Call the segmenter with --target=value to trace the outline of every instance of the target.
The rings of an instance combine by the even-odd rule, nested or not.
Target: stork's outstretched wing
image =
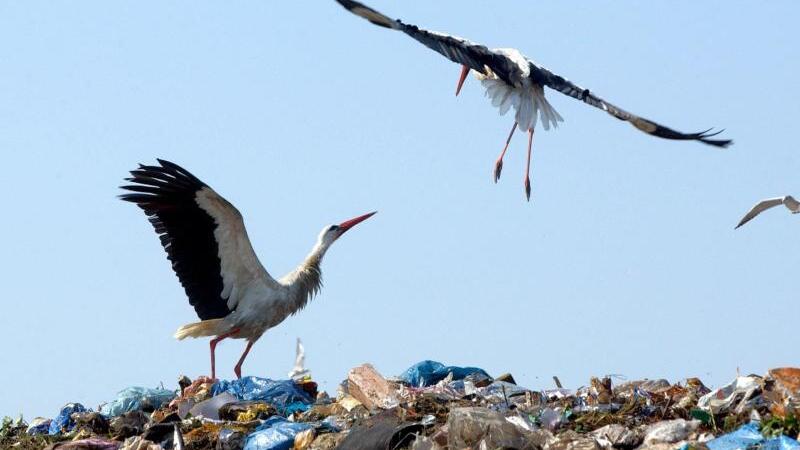
[[[514,60],[502,53],[491,50],[485,46],[473,43],[465,39],[422,29],[390,18],[369,7],[354,0],[336,0],[351,12],[366,19],[376,25],[401,31],[454,62],[467,66],[474,70],[487,75],[487,67],[497,76],[511,86],[518,86],[523,75],[521,70]],[[722,131],[711,132],[711,129],[694,133],[683,133],[626,111],[596,96],[587,89],[581,88],[568,80],[530,61],[530,72],[535,81],[607,112],[617,118],[628,122],[643,132],[662,138],[676,140],[694,140],[718,147],[725,147],[731,144],[732,140],[720,139],[710,139]]]
[[[631,113],[620,108],[604,100],[588,90],[580,87],[568,80],[530,61],[529,65],[532,76],[535,81],[539,83],[605,111],[618,119],[629,122],[638,129],[651,135],[667,139],[678,140],[694,140],[718,147],[725,147],[731,144],[733,140],[713,139],[708,139],[722,132],[722,130],[711,133],[711,129],[694,133],[683,133]]]
[[[353,0],[336,0],[349,11],[367,20],[376,25],[401,31],[428,47],[456,63],[467,66],[475,71],[489,75],[486,70],[487,67],[502,80],[512,85],[517,85],[521,80],[522,72],[518,65],[505,55],[495,52],[485,46],[471,42],[462,38],[427,30],[392,19],[365,5]]]
[[[121,195],[120,199],[135,203],[144,210],[160,239],[174,270],[199,318],[203,320],[225,317],[235,309],[243,288],[255,279],[260,278],[270,284],[276,283],[261,265],[254,252],[246,232],[242,217],[237,209],[208,186],[185,169],[171,162],[159,159],[159,166],[140,165],[126,180],[135,183],[121,188],[133,192]]]
[[[800,206],[794,198],[790,196],[785,197],[766,199],[759,202],[744,216],[735,228],[738,228],[751,220],[764,211],[779,205],[793,202],[794,204]],[[797,208],[797,206],[794,209],[788,208],[794,212]]]

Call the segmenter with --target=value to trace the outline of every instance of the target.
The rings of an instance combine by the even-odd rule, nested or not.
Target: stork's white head
[[[378,212],[377,211],[359,216],[345,221],[337,225],[335,224],[327,226],[321,231],[318,240],[318,246],[324,249],[326,249],[347,231],[359,223],[369,218]]]

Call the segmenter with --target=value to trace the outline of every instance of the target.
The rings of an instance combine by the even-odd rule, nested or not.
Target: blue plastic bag
[[[85,412],[89,411],[80,403],[71,403],[62,407],[57,417],[50,422],[48,433],[54,435],[70,431],[74,428],[75,424],[70,415],[77,412]]]
[[[447,366],[436,361],[426,360],[412,366],[399,376],[400,379],[407,384],[416,387],[424,387],[434,385],[445,378],[451,373],[453,374],[453,380],[461,380],[472,374],[479,374],[488,377],[490,376],[482,369],[474,367]]]
[[[783,435],[775,438],[767,439],[761,446],[761,450],[800,450],[800,442],[790,437]]]
[[[175,392],[159,388],[154,389],[134,386],[135,387],[129,387],[119,392],[116,399],[102,406],[99,412],[108,417],[115,417],[131,411],[140,410],[146,406],[155,410],[172,400],[176,396]]]
[[[306,411],[314,401],[310,394],[303,390],[291,380],[273,380],[251,376],[232,381],[222,380],[214,384],[212,388],[212,395],[215,396],[226,391],[242,401],[248,401],[257,400],[266,402],[272,405],[283,415],[287,415],[297,411]]]
[[[742,426],[733,432],[723,435],[706,442],[707,447],[711,450],[744,450],[758,444],[761,449],[774,450],[800,450],[800,443],[796,440],[783,435],[775,438],[765,439],[759,430],[758,423],[751,422]]]
[[[243,450],[289,450],[293,449],[295,436],[301,432],[313,428],[312,424],[304,423],[291,422],[282,417],[273,416],[257,427],[255,431],[247,436]]]

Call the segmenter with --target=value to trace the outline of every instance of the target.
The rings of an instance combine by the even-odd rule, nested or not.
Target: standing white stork
[[[737,229],[754,218],[762,212],[768,209],[778,206],[782,204],[793,214],[800,213],[800,202],[790,195],[788,195],[783,197],[773,198],[763,200],[756,204],[740,221],[734,229]]]
[[[237,378],[241,378],[241,367],[254,342],[265,332],[304,307],[322,286],[320,264],[328,248],[348,230],[376,213],[368,213],[323,229],[310,253],[297,268],[279,280],[273,279],[260,263],[251,245],[240,212],[230,203],[199,179],[178,165],[159,159],[159,166],[141,165],[125,180],[134,183],[121,188],[132,192],[119,196],[123,200],[136,203],[148,216],[189,299],[201,321],[180,327],[175,334],[176,338],[215,336],[210,342],[211,376],[215,380],[215,347],[224,338],[247,339],[247,345],[234,370]]]
[[[711,133],[711,129],[694,133],[682,133],[626,111],[602,99],[591,92],[550,71],[512,48],[501,48],[491,49],[462,38],[424,29],[392,19],[365,5],[353,0],[336,0],[346,9],[378,26],[401,31],[452,61],[462,65],[461,73],[457,84],[456,95],[460,92],[467,75],[471,70],[482,83],[493,106],[498,107],[502,116],[513,106],[516,113],[514,123],[503,148],[495,163],[494,180],[498,181],[503,165],[503,159],[514,132],[518,127],[528,132],[526,173],[524,181],[527,200],[530,200],[530,181],[529,177],[534,128],[538,119],[546,130],[564,120],[545,98],[544,91],[545,86],[605,111],[618,119],[628,122],[641,131],[658,137],[675,140],[694,140],[718,147],[727,147],[732,140],[709,139],[723,130]]]

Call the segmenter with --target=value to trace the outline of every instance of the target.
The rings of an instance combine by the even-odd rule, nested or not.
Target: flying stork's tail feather
[[[402,25],[399,21],[392,19],[369,7],[363,4],[353,0],[337,0],[339,4],[352,13],[361,17],[376,25],[387,28],[396,29],[400,29]]]
[[[215,336],[223,334],[229,330],[224,328],[223,319],[211,319],[189,324],[182,326],[175,332],[174,337],[179,340],[182,340],[188,337],[196,338],[198,337]]]

